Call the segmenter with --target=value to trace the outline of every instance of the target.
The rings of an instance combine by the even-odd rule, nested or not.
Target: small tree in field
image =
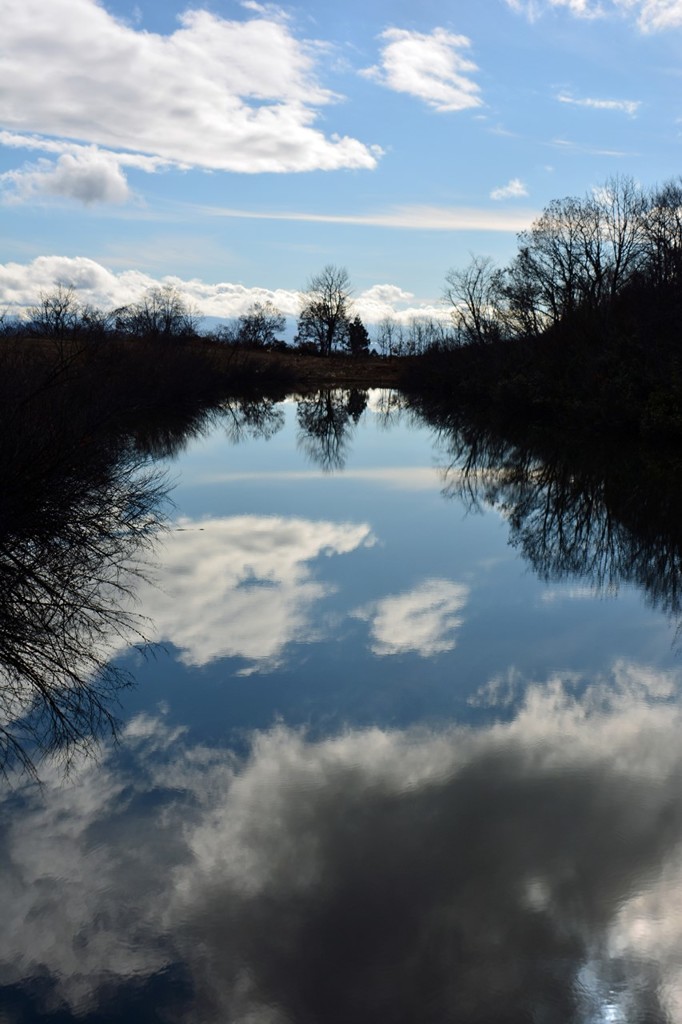
[[[327,264],[321,272],[311,278],[304,296],[295,340],[299,344],[313,343],[320,355],[329,356],[333,351],[347,346],[350,328],[351,300],[350,280],[346,269]]]
[[[274,304],[268,300],[264,303],[254,302],[238,320],[238,332],[237,336],[239,343],[247,347],[268,347],[277,341],[278,337],[286,328],[286,318]]]
[[[186,301],[172,284],[164,284],[163,286],[150,288],[139,301],[132,305],[117,311],[116,325],[119,330],[136,336],[150,338],[178,338],[195,336],[202,318],[198,311]]]
[[[359,315],[356,315],[350,323],[348,328],[347,349],[351,356],[357,357],[368,355],[369,351],[370,341],[369,335]]]

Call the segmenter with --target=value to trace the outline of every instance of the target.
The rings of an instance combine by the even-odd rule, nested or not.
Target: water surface
[[[131,687],[119,689],[120,742],[79,721],[86,741],[66,761],[48,727],[22,735],[16,701],[5,713],[6,732],[32,743],[40,785],[8,760],[0,857],[5,925],[0,943],[0,1019],[10,1021],[231,1021],[249,1024],[292,1022],[682,1021],[682,759],[677,611],[678,543],[668,522],[640,525],[619,506],[613,478],[589,477],[498,447],[473,443],[401,409],[395,395],[324,394],[281,404],[232,405],[191,439],[140,435],[138,445],[164,458],[174,504],[146,565],[117,578],[126,594],[105,592],[129,618],[118,632],[102,622],[96,657]],[[126,476],[114,504],[140,513],[129,525],[156,531],[160,495],[153,475],[154,499],[145,504]],[[95,565],[94,579],[112,580]],[[33,614],[30,601],[15,616]]]

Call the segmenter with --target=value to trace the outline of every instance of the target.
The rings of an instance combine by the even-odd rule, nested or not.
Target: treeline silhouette
[[[570,197],[552,202],[528,230],[520,234],[518,252],[508,267],[498,268],[488,259],[475,257],[466,268],[448,273],[446,296],[451,305],[455,346],[431,351],[402,382],[407,389],[447,395],[509,421],[548,423],[573,429],[599,429],[653,436],[677,433],[682,429],[682,362],[679,339],[682,310],[682,181],[647,190],[628,177],[612,179],[583,198]]]

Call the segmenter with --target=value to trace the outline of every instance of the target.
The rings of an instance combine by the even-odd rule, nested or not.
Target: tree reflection
[[[472,510],[484,503],[500,509],[509,523],[511,545],[518,547],[540,578],[547,582],[579,577],[587,579],[598,592],[614,591],[625,583],[641,587],[651,605],[674,617],[682,617],[682,500],[677,482],[681,468],[677,454],[648,450],[634,445],[619,451],[601,449],[596,445],[553,444],[552,439],[510,437],[451,412],[420,407],[419,414],[436,427],[448,461],[444,471],[445,495],[461,498]]]
[[[167,488],[154,460],[176,456],[190,440],[201,436],[218,423],[224,424],[231,441],[272,436],[283,424],[283,413],[271,399],[226,400],[213,407],[182,408],[171,415],[157,410],[118,428],[113,414],[89,401],[76,403],[66,387],[36,391],[34,377],[27,373],[25,395],[19,386],[0,414],[0,473],[15,485],[6,487],[0,499],[0,771],[7,772],[15,764],[34,774],[38,760],[48,752],[61,754],[67,764],[76,752],[92,746],[116,729],[116,696],[133,680],[112,660],[114,653],[135,643],[144,643],[145,623],[134,611],[134,593],[141,578],[147,575],[147,560],[155,537],[164,526]]]
[[[70,475],[61,479],[58,491],[53,477],[41,507],[14,501],[11,520],[4,516],[0,540],[0,770],[6,771],[15,763],[34,773],[36,762],[45,752],[60,752],[67,762],[77,750],[91,746],[114,729],[117,692],[131,680],[109,660],[116,648],[142,639],[142,623],[130,606],[136,577],[145,571],[142,557],[162,523],[163,480],[143,458],[124,445],[120,451],[90,450]]]
[[[318,465],[326,472],[342,469],[345,465],[349,443],[355,428],[367,406],[368,392],[358,389],[342,390],[322,389],[314,395],[301,398],[297,404],[297,419],[299,427],[298,443],[311,461]]]
[[[262,397],[237,400],[224,400],[217,411],[229,439],[233,443],[239,443],[249,439],[270,439],[284,427],[285,415],[280,403],[275,399],[263,396]]]

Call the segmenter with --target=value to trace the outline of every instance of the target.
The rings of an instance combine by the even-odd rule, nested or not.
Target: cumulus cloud
[[[154,639],[170,641],[181,652],[181,660],[188,665],[204,665],[218,658],[239,657],[252,663],[250,668],[267,668],[277,663],[288,643],[309,638],[314,628],[312,609],[333,590],[329,584],[315,580],[311,564],[323,556],[344,554],[374,543],[369,525],[277,517],[239,516],[199,521],[181,520],[159,549],[159,565],[153,586],[142,589],[137,596],[145,615],[149,617]]]
[[[41,256],[26,264],[10,262],[0,265],[0,305],[18,313],[36,303],[41,292],[48,292],[60,284],[73,287],[79,300],[106,309],[115,308],[136,301],[150,288],[163,284],[172,284],[187,301],[197,306],[204,315],[228,318],[241,315],[254,301],[272,301],[286,314],[297,315],[300,305],[299,292],[260,288],[225,282],[210,284],[196,279],[184,280],[174,276],[167,276],[159,279],[137,270],[126,270],[116,273],[88,257]]]
[[[107,310],[137,301],[149,288],[170,283],[184,299],[206,316],[228,319],[240,316],[255,302],[271,302],[290,318],[298,316],[301,304],[301,293],[297,291],[246,286],[228,282],[208,283],[195,278],[187,280],[174,276],[166,276],[160,279],[137,270],[126,270],[116,273],[87,257],[42,256],[26,264],[11,262],[0,265],[0,308],[19,314],[38,301],[40,293],[49,292],[59,284],[73,287],[79,300]],[[354,304],[360,316],[368,323],[376,323],[389,314],[405,322],[420,316],[444,317],[443,307],[426,302],[418,302],[412,294],[392,285],[376,285],[359,294]]]
[[[480,87],[470,76],[479,69],[465,54],[471,44],[467,37],[438,28],[427,34],[403,29],[389,28],[379,37],[385,41],[379,64],[363,70],[362,74],[390,89],[417,97],[439,112],[452,112],[481,106]]]
[[[0,838],[4,928],[0,937],[0,982],[21,992],[25,1017],[59,1006],[77,1015],[104,1015],[152,982],[158,1016],[178,1021],[365,1022],[408,1018],[461,1021],[542,1019],[547,1021],[648,1020],[682,1021],[681,923],[682,765],[680,708],[669,697],[679,691],[680,676],[622,662],[600,681],[550,679],[528,688],[524,699],[500,721],[473,728],[351,730],[316,742],[285,726],[253,735],[249,755],[239,760],[231,751],[193,745],[160,717],[137,717],[122,735],[123,757],[111,751],[100,766],[86,765],[68,781],[48,774],[43,790],[4,794],[8,814]]]
[[[604,17],[614,13],[635,17],[637,26],[645,33],[675,28],[682,25],[682,0],[507,0],[508,6],[520,13],[524,13],[531,20],[536,20],[545,10],[563,8],[575,16],[588,19]]]
[[[16,149],[24,149],[55,155],[56,159],[41,158],[35,163],[29,163],[0,175],[0,194],[5,202],[14,203],[52,196],[59,196],[80,201],[87,205],[94,202],[122,203],[131,198],[132,194],[123,169],[128,167],[152,173],[169,166],[168,162],[156,157],[130,153],[115,153],[98,147],[0,130],[0,146]]]
[[[430,579],[409,591],[396,595],[391,595],[356,610],[354,616],[370,622],[373,652],[378,655],[395,655],[413,652],[425,658],[452,650],[456,644],[455,632],[462,624],[461,612],[468,600],[469,587],[442,579]]]
[[[636,115],[641,105],[641,101],[591,98],[588,97],[580,99],[574,97],[567,93],[562,93],[557,96],[558,101],[565,104],[599,110],[617,111],[625,113],[632,117]]]
[[[524,197],[528,195],[527,189],[524,183],[518,178],[512,178],[506,185],[493,189],[490,194],[490,198],[494,200],[502,200],[508,198],[515,198]]]
[[[130,190],[126,178],[116,160],[106,153],[96,151],[78,155],[64,154],[55,162],[43,159],[32,165],[0,174],[0,191],[9,202],[21,202],[43,196],[58,196],[80,201],[87,205],[95,202],[122,203],[130,199]]]
[[[258,7],[246,21],[228,20],[198,7],[181,14],[179,28],[169,36],[142,30],[115,18],[94,0],[7,0],[3,8],[3,29],[0,39],[0,125],[15,133],[36,133],[160,158],[171,163],[238,172],[276,172],[375,167],[380,151],[349,137],[327,136],[315,126],[319,108],[337,99],[316,78],[316,47],[295,38],[286,20]]]

